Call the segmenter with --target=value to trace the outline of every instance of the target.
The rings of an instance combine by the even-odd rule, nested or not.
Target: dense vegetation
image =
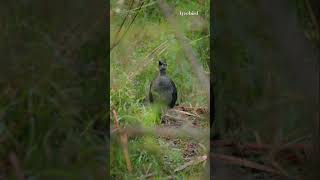
[[[107,33],[104,28],[105,10],[105,4],[88,1],[59,1],[30,3],[24,1],[10,2],[0,2],[0,39],[1,43],[0,100],[0,179],[55,179],[105,179],[108,162],[106,158],[107,144],[106,112],[107,96],[106,92],[107,66],[106,60],[107,56],[106,45]],[[97,18],[92,22],[92,17]]]
[[[214,178],[219,179],[231,179],[249,176],[254,179],[288,179],[292,178],[311,179],[320,179],[316,169],[320,162],[318,155],[320,138],[319,127],[319,38],[319,12],[316,7],[311,6],[318,1],[306,0],[279,1],[275,0],[265,1],[222,1],[216,0],[214,8],[214,24],[213,45],[215,69],[214,76],[214,92],[216,112],[214,128],[212,132],[219,133],[222,142],[236,145],[232,148],[226,148],[221,142],[212,147],[213,153],[221,153],[253,162],[272,168],[281,173],[265,173],[265,170],[254,171],[258,166],[243,169],[244,163],[240,163],[239,159],[234,159],[230,161],[239,167],[224,165],[221,159],[211,161],[217,167],[211,171]],[[302,150],[298,150],[296,146],[302,146]],[[286,146],[291,147],[286,150],[282,149]],[[256,150],[262,147],[269,147],[265,149]],[[221,174],[221,169],[228,173]]]
[[[189,62],[175,36],[173,27],[169,24],[161,11],[157,2],[151,0],[144,3],[139,11],[139,3],[134,3],[132,10],[130,10],[130,1],[122,3],[117,3],[120,1],[111,1],[111,46],[117,39],[117,32],[120,27],[121,23],[126,17],[128,10],[130,13],[128,19],[123,27],[122,34],[128,29],[128,31],[115,48],[111,50],[110,56],[111,64],[111,80],[110,101],[111,109],[117,112],[121,126],[137,126],[148,128],[160,126],[160,116],[148,102],[147,96],[150,83],[158,73],[158,60],[163,57],[168,65],[167,73],[172,78],[176,85],[178,90],[178,104],[194,107],[207,107],[208,102],[204,91],[201,87],[195,75],[192,71],[192,67]],[[174,178],[200,177],[204,168],[200,165],[186,171],[182,171],[175,174],[172,171],[183,164],[183,149],[172,149],[165,140],[154,137],[149,137],[129,138],[128,146],[130,159],[134,170],[131,176],[128,172],[121,145],[116,143],[117,135],[112,135],[110,158],[111,158],[111,176],[116,179],[127,179],[143,177],[148,174],[147,169],[155,177],[164,178],[170,175]],[[202,1],[172,1],[168,4],[174,9],[174,15],[177,24],[181,29],[197,54],[207,76],[209,76],[209,1],[204,0]],[[200,16],[179,16],[179,10],[185,11],[190,10],[198,10]],[[138,14],[131,27],[129,22],[132,20],[136,13]],[[110,123],[114,124],[116,119],[112,118]],[[164,161],[164,157],[169,158]]]

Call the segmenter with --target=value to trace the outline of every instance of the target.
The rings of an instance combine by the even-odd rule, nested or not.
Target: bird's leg
[[[164,103],[161,107],[160,105],[161,117],[161,123],[163,124],[167,124],[168,123],[167,120],[168,120],[166,116],[168,112],[169,109]]]
[[[165,109],[162,105],[161,110],[161,124],[167,124],[165,116],[167,111],[166,108]]]

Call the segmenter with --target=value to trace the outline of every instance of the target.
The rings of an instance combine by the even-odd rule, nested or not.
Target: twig
[[[180,121],[184,121],[185,119],[180,118],[172,116],[172,115],[167,114],[163,115],[166,116],[172,119]]]
[[[110,47],[110,51],[116,46],[118,45],[121,40],[126,34],[129,30],[131,26],[136,18],[140,11],[142,6],[143,6],[144,2],[145,1],[141,1],[138,11],[133,18],[128,27],[119,39],[114,43],[113,42],[111,49]]]
[[[244,150],[263,151],[267,151],[271,149],[271,145],[266,144],[249,143],[240,145]],[[305,147],[305,145],[301,144],[291,144],[287,145],[284,145],[280,146],[279,150],[282,151],[290,150],[292,149],[300,151],[304,151]],[[215,148],[217,146],[230,147],[236,147],[236,145],[235,143],[228,141],[219,140],[211,142]]]
[[[175,169],[174,172],[177,172],[182,170],[192,165],[196,165],[206,160],[207,158],[206,154],[205,156],[201,156],[196,158],[195,159],[190,161]]]
[[[143,61],[147,61],[146,63],[143,63],[143,65],[138,67],[138,70],[134,72],[130,75],[129,75],[128,79],[130,80],[138,74],[140,73],[140,71],[144,69],[154,58],[154,54],[163,46],[165,47],[157,54],[159,55],[169,46],[164,46],[168,41],[166,40],[154,49],[145,57]],[[150,59],[149,61],[146,60]]]
[[[19,161],[15,152],[10,152],[9,157],[10,162],[13,167],[14,171],[15,171],[16,177],[19,180],[25,180],[24,174],[20,165]]]
[[[180,106],[176,106],[176,108],[180,108],[180,109],[189,111],[193,111],[193,112],[198,110],[199,111],[200,110],[204,112],[208,112],[208,108],[204,107],[190,107],[192,106],[188,107],[183,105],[178,105]]]
[[[188,43],[192,44],[205,38],[210,37],[210,33],[209,35],[204,36],[190,42]]]
[[[312,135],[305,135],[307,136],[303,136],[296,139],[292,141],[285,144],[284,146],[289,147],[287,146],[293,145],[304,140],[312,137]]]
[[[172,111],[176,111],[175,112],[187,115],[192,116],[199,118],[201,117],[198,115],[187,112],[178,110],[177,109],[173,109]]]
[[[117,43],[119,34],[122,29],[123,26],[129,15],[129,13],[127,13],[125,17],[122,21],[118,30],[115,35],[115,39],[113,43],[112,42],[112,46],[115,46],[113,45]],[[131,4],[129,5],[129,9],[131,9],[133,5],[134,1],[135,0],[131,0]],[[113,47],[110,48],[112,49]]]
[[[211,142],[213,146],[215,148],[219,146],[221,147],[225,147],[240,148],[243,153],[250,153],[249,155],[253,154],[252,153],[252,152],[260,154],[267,152],[269,152],[271,148],[271,145],[262,144],[258,144],[252,143],[241,145],[237,145],[234,143],[218,140],[218,141]],[[280,157],[289,161],[296,161],[300,163],[302,163],[303,162],[302,157],[297,154],[297,152],[304,152],[305,147],[301,144],[293,144],[289,146],[284,145],[280,146],[277,152],[275,152],[276,154],[281,153],[285,153],[285,155],[277,156]]]
[[[227,162],[231,164],[238,165],[254,169],[271,173],[281,175],[286,175],[270,167],[253,162],[248,160],[239,158],[232,156],[225,155],[213,153],[211,155],[214,161],[215,160],[221,160],[225,162]]]
[[[146,171],[146,174],[148,174],[152,164],[150,163]]]
[[[120,139],[123,147],[123,151],[127,166],[127,168],[130,174],[131,172],[132,174],[132,167],[131,162],[129,157],[128,146],[128,138],[126,132],[121,132],[120,135]],[[120,131],[121,130],[118,122],[118,117],[116,112],[113,108],[113,112],[115,123],[116,128],[120,130],[117,131]]]
[[[197,144],[205,151],[207,151],[207,149],[203,144],[199,143]]]
[[[141,9],[144,8],[151,6],[157,3],[155,2],[157,1],[152,1],[154,2],[151,2],[142,6]],[[127,10],[123,10],[126,12],[134,13],[136,10],[139,10],[139,8],[133,8],[135,9]]]

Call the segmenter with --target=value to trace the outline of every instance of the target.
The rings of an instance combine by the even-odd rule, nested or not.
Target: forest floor
[[[133,171],[122,178],[127,179],[133,178],[148,179],[198,179],[205,175],[205,170],[209,162],[207,156],[209,152],[209,133],[206,139],[204,137],[207,132],[209,132],[209,112],[207,108],[199,107],[192,107],[184,105],[179,105],[163,113],[161,117],[161,124],[160,122],[155,125],[155,131],[151,130],[157,135],[155,136],[132,137],[132,134],[128,133],[128,152],[129,160],[125,160],[128,163],[127,161],[131,161]],[[115,177],[119,178],[118,172],[114,168]],[[192,131],[197,132],[200,138],[195,137]],[[156,131],[162,129],[161,133]],[[117,157],[122,157],[120,153]],[[123,160],[117,162],[125,162]],[[120,152],[117,150],[116,154]],[[121,166],[120,167],[125,168],[125,166]]]
[[[189,126],[194,128],[198,128],[202,130],[209,130],[209,122],[204,119],[209,116],[209,112],[207,108],[195,107],[190,107],[181,105],[169,110],[162,117],[162,126],[172,128],[172,127],[176,128],[180,128],[185,126]],[[208,145],[205,145],[191,138],[185,139],[165,137],[160,137],[158,140],[161,146],[169,146],[173,150],[177,149],[183,152],[181,155],[183,160],[181,163],[181,166],[175,168],[174,171],[175,172],[182,170],[190,166],[195,165],[202,163],[203,168],[207,159]],[[164,157],[165,163],[170,166],[170,161],[167,160],[167,157]]]
[[[211,172],[215,180],[232,179],[261,180],[278,180],[305,179],[307,170],[306,164],[308,155],[307,151],[310,147],[311,142],[307,139],[298,142],[290,143],[282,142],[277,146],[260,141],[258,137],[256,141],[242,140],[236,141],[225,137],[211,142],[211,147],[214,147],[211,152],[212,159],[212,167]]]

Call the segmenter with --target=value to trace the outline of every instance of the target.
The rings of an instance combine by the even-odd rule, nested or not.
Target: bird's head
[[[167,66],[168,65],[164,62],[163,58],[162,60],[159,60],[159,69],[160,73],[164,73],[165,74]]]

